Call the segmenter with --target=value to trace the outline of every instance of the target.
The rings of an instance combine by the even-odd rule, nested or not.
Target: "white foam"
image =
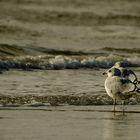
[[[31,68],[50,69],[68,69],[87,68],[109,68],[113,66],[115,62],[119,61],[123,61],[127,66],[140,66],[140,59],[138,56],[134,57],[133,58],[129,57],[128,58],[115,55],[101,56],[96,57],[94,56],[74,56],[52,55],[47,55],[45,56],[26,56],[18,57],[0,61],[0,69],[9,68],[25,68],[23,67]]]

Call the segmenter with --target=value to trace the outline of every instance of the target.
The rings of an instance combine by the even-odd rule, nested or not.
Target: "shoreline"
[[[3,140],[30,140],[39,140],[37,139],[44,140],[65,140],[65,139],[69,140],[73,139],[74,140],[84,140],[86,139],[91,140],[95,139],[110,140],[114,139],[115,140],[122,139],[127,140],[132,139],[139,140],[139,129],[140,113],[126,113],[123,116],[121,112],[116,112],[116,115],[112,112],[105,112],[75,111],[71,111],[78,108],[74,106],[72,107],[66,107],[66,111],[57,111],[56,107],[52,107],[54,111],[28,110],[0,110],[0,139]],[[105,108],[110,109],[114,106],[97,106],[94,108],[99,108],[102,110]],[[130,106],[126,108],[135,110],[139,109],[139,106]],[[77,107],[80,108],[85,108],[85,110],[93,108],[93,107]],[[126,131],[129,132],[130,133],[126,133]]]

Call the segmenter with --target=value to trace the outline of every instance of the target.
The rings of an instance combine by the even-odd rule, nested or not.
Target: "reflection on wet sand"
[[[94,108],[101,109],[105,110],[108,106],[94,106],[86,107],[88,106],[77,107],[79,106],[59,106],[57,107],[49,107],[54,109],[50,111],[45,110],[41,107],[42,110],[35,110],[31,107],[30,110],[22,110],[18,107],[19,110],[5,110],[0,110],[0,116],[4,118],[0,120],[0,140],[13,140],[17,139],[36,140],[40,139],[43,140],[56,140],[54,139],[61,140],[99,140],[139,140],[140,132],[139,134],[140,123],[139,125],[140,119],[140,113],[127,113],[124,115],[118,112],[114,115],[114,113],[112,112],[85,111],[79,109],[89,109],[89,110]],[[134,109],[138,109],[138,106],[135,106]]]
[[[104,114],[104,139],[107,140],[108,140],[126,139],[126,138],[128,139],[133,137],[134,138],[137,136],[135,135],[134,134],[136,127],[137,126],[133,125],[133,122],[136,121],[134,117],[134,114],[127,114],[123,115],[122,113],[117,113],[115,114],[111,113],[108,113]]]

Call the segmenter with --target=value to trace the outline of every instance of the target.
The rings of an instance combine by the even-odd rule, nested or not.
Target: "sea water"
[[[140,80],[140,16],[140,2],[137,0],[119,0],[115,1],[111,0],[37,0],[1,0],[0,3],[0,89],[0,139],[3,140],[53,140],[80,140],[92,140],[96,139],[111,140],[130,140],[134,139],[139,140],[139,124],[140,118],[139,113],[140,95],[136,93],[132,93],[132,97],[126,101],[125,114],[122,114],[122,107],[117,105],[117,111],[114,115],[112,111],[113,105],[112,99],[106,94],[104,87],[104,82],[106,77],[101,74],[116,63],[114,62],[122,61],[126,67],[133,70]],[[117,104],[122,104],[118,101]]]
[[[133,70],[136,74],[139,80],[140,72],[139,65],[140,67],[139,56],[138,54],[132,54],[126,53],[127,57],[122,55],[120,57],[119,53],[115,55],[109,54],[108,56],[109,50],[108,52],[104,51],[105,55],[95,54],[84,54],[84,55],[80,52],[77,54],[75,54],[67,55],[67,53],[62,55],[52,55],[34,56],[10,57],[5,60],[1,60],[0,64],[2,73],[1,75],[1,80],[0,84],[1,88],[0,94],[1,98],[0,102],[2,106],[12,105],[10,106],[35,105],[39,106],[42,105],[60,105],[64,104],[73,105],[103,105],[112,104],[112,99],[109,97],[107,95],[104,88],[104,82],[107,76],[103,76],[102,73],[114,65],[114,63],[118,61],[122,61],[126,67]],[[127,102],[127,104],[139,104],[139,98],[140,98],[139,94],[133,93],[131,98]]]

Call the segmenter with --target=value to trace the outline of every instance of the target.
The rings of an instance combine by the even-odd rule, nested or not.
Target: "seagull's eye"
[[[108,71],[111,72],[111,70]]]

